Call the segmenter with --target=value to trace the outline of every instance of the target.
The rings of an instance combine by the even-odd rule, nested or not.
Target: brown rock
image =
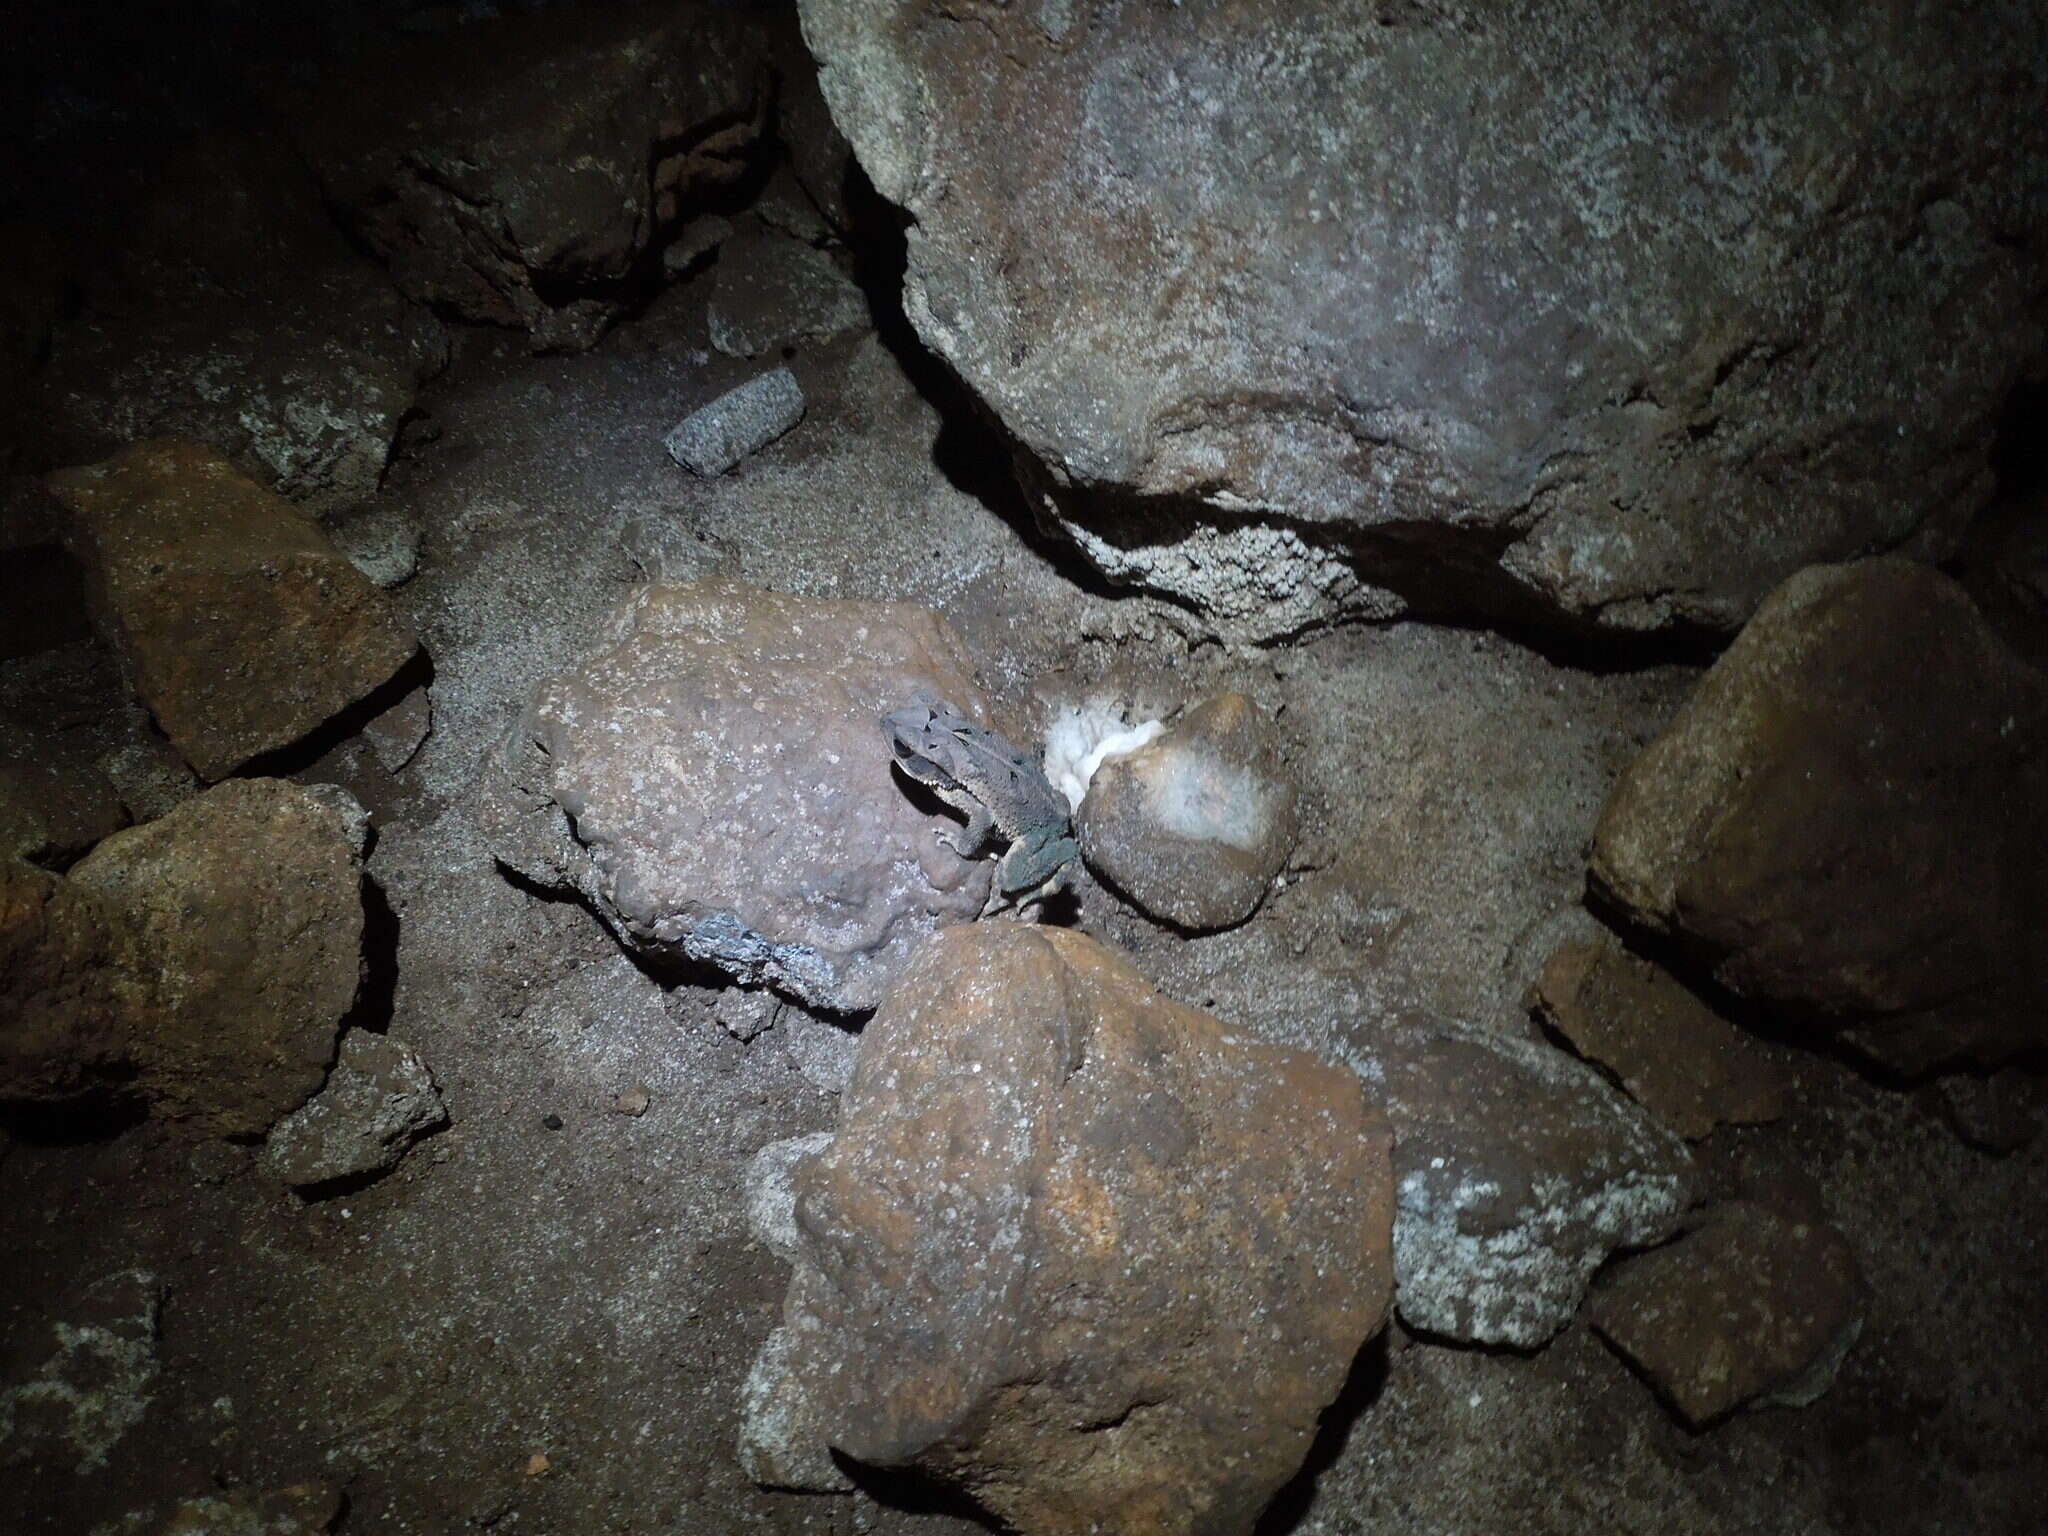
[[[403,293],[466,318],[525,329],[539,348],[585,348],[636,295],[635,267],[657,231],[702,197],[744,175],[769,102],[758,42],[719,7],[688,5],[505,17],[374,54],[371,65],[293,110],[309,159],[357,236],[386,262]]]
[[[16,858],[59,870],[128,821],[128,814],[108,777],[84,752],[60,735],[45,732],[0,711],[0,862]]]
[[[1531,995],[1540,1017],[1565,1037],[1580,1055],[1610,1070],[1635,1099],[1691,1141],[1707,1136],[1717,1125],[1765,1123],[1783,1115],[1790,1086],[1786,1076],[1756,1042],[1713,1010],[1669,974],[1606,936],[1565,942],[1548,959]]]
[[[125,1082],[132,1076],[138,1043],[157,1027],[157,993],[148,965],[121,908],[91,890],[22,863],[0,859],[0,1103],[60,1105]]]
[[[580,892],[623,941],[652,958],[718,967],[746,985],[767,985],[819,1006],[848,1011],[873,1007],[904,956],[939,924],[977,917],[987,896],[991,864],[963,860],[934,834],[955,823],[907,794],[893,775],[879,717],[926,689],[985,719],[988,710],[954,633],[935,613],[915,605],[815,600],[711,583],[643,586],[625,600],[600,648],[577,669],[539,687],[507,745],[506,774],[487,793],[483,810],[498,858],[533,879]]]
[[[1390,1285],[1388,1132],[1353,1076],[1300,1053],[1247,1040],[1215,1018],[1160,997],[1122,957],[1073,931],[983,923],[946,930],[921,948],[870,1025],[832,1145],[793,1170],[800,1258],[785,1307],[789,1373],[776,1393],[784,1425],[811,1424],[848,1456],[918,1470],[962,1488],[1021,1533],[1243,1532],[1297,1464],[1360,1346],[1384,1321]]]
[[[1824,1393],[1863,1326],[1863,1284],[1848,1244],[1834,1229],[1786,1217],[1761,1204],[1734,1200],[1712,1209],[1697,1225],[1670,1245],[1623,1262],[1587,1303],[1592,1327],[1644,1374],[1656,1392],[1688,1426],[1699,1429],[1741,1408],[1807,1405]]]
[[[1691,1197],[1692,1160],[1681,1142],[1584,1064],[1546,1044],[1439,1018],[1412,1016],[1389,1020],[1357,1050],[1358,1069],[1381,1096],[1394,1133],[1396,1290],[1401,1319],[1412,1328],[1461,1341],[1529,1348],[1540,1346],[1571,1320],[1596,1269],[1616,1250],[1660,1241],[1676,1229]]]
[[[1958,1057],[1991,1062],[2048,1038],[2048,974],[2038,962],[2048,906],[2048,682],[2002,647],[1955,582],[1926,566],[1890,558],[1805,570],[1778,590],[1620,781],[1601,816],[1592,851],[1592,881],[1633,920],[1683,941],[1730,987],[1813,1029],[1830,1029],[1886,1068],[1913,1074]]]
[[[1978,1150],[2003,1156],[2029,1145],[2039,1133],[2044,1110],[2048,1110],[2048,1085],[2035,1075],[2016,1067],[1985,1074],[1959,1073],[1940,1078],[1931,1085],[1931,1093],[1942,1117],[1962,1142]]]
[[[96,901],[134,944],[125,961],[149,977],[151,992],[126,1023],[139,1088],[157,1112],[208,1134],[258,1136],[317,1090],[334,1055],[339,1022],[358,990],[364,917],[361,893],[361,830],[338,791],[316,792],[281,780],[234,780],[217,786],[163,817],[107,838],[72,870],[67,887]]]
[[[384,595],[355,569],[311,520],[234,469],[217,451],[195,441],[163,439],[133,446],[102,463],[51,475],[51,489],[72,513],[74,548],[88,571],[97,619],[110,642],[122,653],[136,691],[178,750],[205,779],[219,779],[262,752],[288,745],[388,680],[418,647]]]
[[[1092,776],[1075,822],[1087,864],[1098,876],[1144,911],[1184,928],[1207,931],[1241,922],[1255,910],[1292,849],[1296,835],[1295,790],[1277,763],[1271,720],[1246,696],[1227,692],[1199,703],[1160,737],[1132,752],[1108,758]]]

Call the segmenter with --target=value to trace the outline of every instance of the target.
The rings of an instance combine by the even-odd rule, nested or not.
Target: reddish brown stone
[[[1793,1026],[1832,1032],[1887,1068],[1913,1074],[1958,1057],[1989,1063],[2048,1039],[2048,972],[2038,962],[2048,905],[2048,681],[2004,648],[1954,581],[1929,567],[1891,558],[1805,570],[1777,590],[1616,787],[1599,821],[1590,864],[1594,885],[1637,922],[1681,941],[1735,991],[1771,1006]]]
[[[1022,1533],[1242,1532],[1297,1465],[1361,1344],[1383,1324],[1391,1287],[1389,1131],[1354,1076],[1303,1054],[1239,1036],[1217,1019],[1159,996],[1122,956],[1073,931],[991,922],[946,930],[924,945],[868,1028],[839,1131],[828,1149],[794,1169],[798,1260],[780,1334],[784,1379],[759,1395],[784,1430],[808,1427],[859,1460],[919,1470],[964,1489]]]
[[[179,751],[205,779],[219,779],[261,753],[290,744],[390,679],[418,647],[385,595],[362,576],[310,519],[233,468],[216,450],[195,441],[168,438],[134,445],[104,462],[51,475],[50,488],[72,513],[74,548],[88,572],[98,623],[123,656],[137,693]]]
[[[1688,1139],[1699,1140],[1720,1125],[1771,1122],[1784,1114],[1790,1082],[1761,1045],[1718,1014],[1666,972],[1604,937],[1566,942],[1551,955],[1534,987],[1532,1001],[1542,1018],[1568,1040],[1576,1052],[1613,1072],[1632,1096]]]

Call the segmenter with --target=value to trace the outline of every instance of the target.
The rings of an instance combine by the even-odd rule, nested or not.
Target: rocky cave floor
[[[794,352],[811,405],[802,426],[719,482],[686,477],[661,449],[665,429],[722,381],[678,298],[578,358],[540,358],[476,332],[431,392],[378,501],[423,530],[418,574],[395,593],[433,658],[431,735],[398,773],[350,735],[293,776],[347,786],[375,818],[368,872],[389,912],[373,925],[370,1026],[412,1043],[433,1067],[453,1123],[368,1187],[308,1202],[260,1170],[254,1147],[192,1143],[150,1123],[47,1141],[25,1127],[0,1144],[0,1361],[32,1366],[47,1299],[136,1266],[164,1282],[159,1367],[144,1414],[97,1471],[0,1466],[9,1530],[80,1533],[150,1502],[317,1477],[346,1488],[348,1531],[968,1531],[960,1514],[864,1498],[762,1492],[734,1457],[741,1380],[779,1310],[786,1271],[747,1231],[739,1175],[761,1145],[833,1124],[830,1060],[851,1037],[792,1008],[744,1043],[719,1022],[720,993],[652,979],[575,903],[526,890],[498,870],[472,819],[479,765],[536,679],[567,664],[634,580],[725,573],[786,592],[927,602],[958,625],[1005,717],[1028,725],[1054,704],[1100,694],[1169,705],[1241,688],[1278,717],[1303,795],[1302,840],[1277,890],[1241,928],[1190,938],[1144,920],[1085,878],[1071,920],[1132,954],[1167,992],[1268,1037],[1344,1061],[1353,1020],[1408,1006],[1524,1029],[1530,931],[1580,897],[1588,832],[1620,768],[1661,726],[1696,675],[1689,666],[1575,667],[1492,632],[1420,623],[1348,628],[1242,656],[1190,639],[1172,607],[1077,584],[994,488],[1000,447],[967,416],[946,419],[871,332]],[[1776,1125],[1719,1129],[1697,1146],[1704,1194],[1792,1189],[1847,1235],[1870,1285],[1868,1323],[1832,1391],[1808,1408],[1744,1414],[1701,1434],[1684,1430],[1582,1323],[1537,1353],[1442,1346],[1393,1327],[1366,1348],[1305,1472],[1280,1497],[1263,1530],[2017,1532],[2036,1528],[2048,1376],[2048,1272],[2040,1252],[2048,1141],[1997,1157],[1965,1145],[1927,1092],[1890,1089],[1826,1055],[1771,1046],[1797,1083],[1791,1111]],[[147,730],[101,649],[84,641],[7,664],[4,693],[98,746]]]
[[[586,907],[508,874],[477,820],[483,768],[537,682],[572,665],[635,582],[725,576],[784,593],[929,604],[956,627],[1005,731],[1033,741],[1058,707],[1107,697],[1144,718],[1235,689],[1277,722],[1279,761],[1300,792],[1298,845],[1251,919],[1195,937],[1138,914],[1083,871],[1062,919],[1126,952],[1163,992],[1264,1039],[1354,1063],[1377,1020],[1419,1010],[1540,1039],[1525,999],[1565,913],[1581,906],[1593,826],[1624,768],[1669,722],[1711,657],[1682,647],[1658,659],[1485,626],[1413,621],[1325,626],[1267,647],[1226,648],[1171,602],[1105,587],[1070,550],[1039,532],[1012,485],[1009,445],[909,331],[886,245],[861,253],[875,319],[779,348],[809,402],[801,425],[718,479],[689,476],[662,446],[679,418],[766,367],[713,349],[704,304],[719,258],[700,261],[585,353],[535,356],[513,332],[453,324],[450,364],[419,392],[376,496],[337,526],[417,531],[418,569],[390,594],[432,660],[264,770],[349,790],[371,814],[365,985],[349,1022],[410,1044],[430,1066],[450,1119],[384,1175],[309,1199],[279,1181],[254,1144],[197,1140],[160,1120],[11,1115],[0,1129],[0,1386],[34,1374],[65,1304],[107,1277],[147,1270],[164,1297],[153,1344],[92,1390],[115,1434],[97,1465],[0,1453],[0,1533],[81,1536],[204,1493],[320,1481],[343,1491],[342,1532],[965,1532],[986,1528],[926,1488],[876,1475],[855,1495],[763,1491],[737,1460],[742,1381],[780,1314],[790,1270],[749,1231],[742,1174],[762,1146],[833,1126],[854,1033],[793,1005],[739,1010],[733,992],[656,975],[627,955]],[[1960,1136],[1942,1089],[1883,1081],[1840,1055],[1764,1036],[1752,1047],[1791,1085],[1783,1117],[1694,1141],[1698,1202],[1750,1195],[1834,1226],[1849,1242],[1867,1289],[1864,1329],[1825,1396],[1688,1430],[1582,1319],[1537,1351],[1461,1346],[1392,1323],[1365,1347],[1307,1462],[1259,1525],[1262,1533],[2016,1533],[2037,1531],[2048,1464],[2048,1137],[1989,1151]],[[164,764],[165,748],[108,649],[80,633],[0,664],[0,709],[54,730],[86,757]],[[770,283],[729,324],[788,330]],[[2002,608],[2021,648],[2048,655],[2048,619]],[[432,727],[410,757],[400,720],[425,691]],[[162,766],[156,812],[196,793],[196,781]],[[2036,493],[1985,515],[2001,531]]]

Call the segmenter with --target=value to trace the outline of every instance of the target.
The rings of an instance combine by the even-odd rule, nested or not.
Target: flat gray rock
[[[381,1035],[353,1029],[343,1038],[338,1061],[320,1093],[273,1128],[265,1148],[266,1166],[287,1183],[302,1189],[383,1171],[395,1165],[414,1141],[449,1120],[429,1068],[409,1046]]]

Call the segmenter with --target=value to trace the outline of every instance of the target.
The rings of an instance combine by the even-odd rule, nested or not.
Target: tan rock
[[[1090,780],[1075,822],[1089,868],[1144,911],[1184,928],[1209,931],[1241,922],[1255,910],[1292,849],[1296,833],[1295,788],[1279,766],[1273,742],[1273,722],[1247,696],[1228,692],[1200,702],[1161,736],[1134,751],[1106,759]]]
[[[98,623],[124,659],[137,694],[181,753],[206,780],[221,778],[259,754],[288,745],[383,684],[414,654],[418,644],[383,594],[359,573],[310,519],[236,470],[213,448],[185,439],[160,439],[132,446],[107,461],[51,475],[50,488],[72,513],[74,549],[87,569]]]
[[[1720,1124],[1754,1124],[1778,1119],[1785,1111],[1791,1083],[1760,1044],[1717,1013],[1666,972],[1606,936],[1565,942],[1550,956],[1533,989],[1532,1002],[1542,1018],[1568,1040],[1575,1051],[1611,1071],[1634,1098],[1688,1139],[1699,1140]]]
[[[0,860],[0,1103],[60,1105],[122,1082],[131,1072],[138,1041],[157,1027],[156,994],[147,965],[118,904],[49,872],[19,862]]]
[[[1019,1532],[1243,1532],[1300,1461],[1362,1343],[1382,1325],[1390,1296],[1392,1195],[1387,1125],[1350,1072],[1237,1034],[1219,1020],[1161,997],[1122,956],[1073,931],[997,923],[951,928],[925,943],[867,1029],[838,1132],[827,1149],[792,1170],[799,1263],[785,1305],[784,1376],[750,1406],[863,1461],[912,1468],[964,1489]]]

